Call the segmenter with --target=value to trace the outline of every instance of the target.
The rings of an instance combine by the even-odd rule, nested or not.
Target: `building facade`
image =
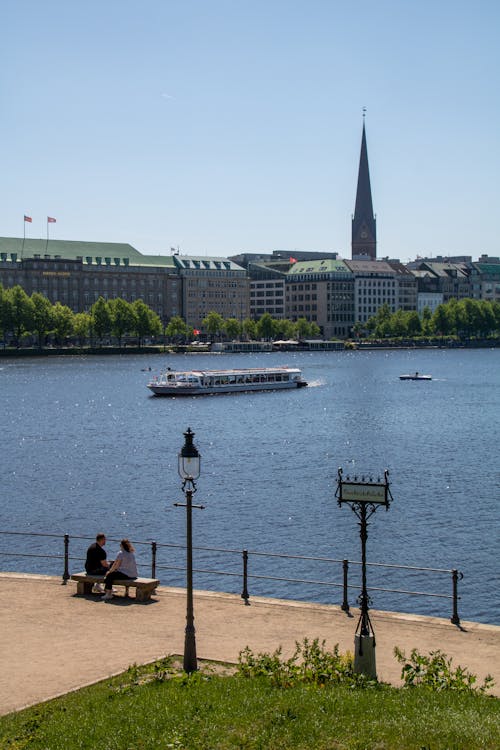
[[[286,280],[286,298],[285,317],[293,321],[303,318],[318,325],[325,339],[350,337],[354,321],[354,278],[346,263],[341,260],[326,259],[326,260],[299,261],[290,268]]]
[[[100,296],[107,300],[119,297],[129,302],[141,299],[158,314],[164,325],[174,316],[181,316],[189,326],[200,328],[204,317],[213,309],[225,318],[232,317],[242,320],[249,315],[249,284],[246,271],[232,262],[222,258],[186,258],[179,256],[157,256],[143,255],[128,244],[76,242],[53,240],[48,243],[44,240],[24,240],[20,238],[0,238],[0,282],[6,288],[20,285],[28,295],[39,291],[53,303],[60,302],[76,312],[88,312]]]
[[[182,316],[187,324],[196,328],[201,328],[203,320],[210,312],[214,311],[220,314],[224,319],[233,318],[241,322],[250,315],[249,279],[245,270],[229,259],[175,255],[173,257],[182,285]]]

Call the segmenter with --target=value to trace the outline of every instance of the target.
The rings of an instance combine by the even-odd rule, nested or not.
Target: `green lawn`
[[[294,684],[288,687],[278,686],[266,676],[225,675],[203,670],[188,677],[164,663],[148,670],[132,668],[125,674],[44,704],[0,718],[0,750],[69,750],[84,748],[95,750],[193,749],[200,750],[302,750],[375,750],[390,749],[467,750],[500,748],[500,700],[473,692],[433,691],[426,687],[394,688],[384,685],[351,687],[340,684]]]

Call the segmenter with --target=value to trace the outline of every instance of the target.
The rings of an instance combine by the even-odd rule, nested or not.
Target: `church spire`
[[[365,109],[363,109],[363,125],[355,208],[355,212],[352,221],[352,238],[351,247],[353,259],[362,257],[376,260],[376,221],[373,210],[367,150],[365,124]]]

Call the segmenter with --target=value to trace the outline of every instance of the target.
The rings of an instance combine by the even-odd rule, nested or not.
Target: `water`
[[[394,501],[388,512],[380,508],[370,521],[367,551],[370,562],[462,570],[460,617],[491,623],[500,623],[498,587],[500,350],[424,350],[224,355],[175,355],[0,359],[0,413],[2,417],[2,490],[0,530],[48,532],[93,537],[99,529],[111,536],[183,545],[185,537],[185,512],[172,504],[182,499],[176,460],[188,425],[196,432],[195,442],[202,456],[202,471],[194,501],[207,507],[194,513],[194,545],[356,560],[361,559],[357,519],[347,506],[339,508],[334,497],[338,466],[347,474],[380,476],[387,467]],[[290,391],[174,399],[151,397],[145,386],[151,375],[143,367],[217,367],[274,365],[279,363],[300,366],[311,387]],[[325,563],[251,557],[249,572],[287,578],[341,581],[340,567]],[[451,593],[451,575],[402,574],[370,567],[368,586]],[[250,593],[340,603],[341,591],[318,585],[250,580]],[[409,597],[373,591],[373,607],[451,616],[450,600]],[[0,537],[0,550],[13,549],[28,554],[53,550],[51,541]],[[195,552],[195,566],[240,571],[240,560]],[[195,586],[240,592],[240,579],[196,575]],[[0,557],[1,568],[48,572],[46,560]],[[399,374],[416,370],[434,375],[432,382],[399,382]],[[164,550],[165,564],[184,566],[183,550]],[[160,575],[165,584],[183,585],[183,572]]]

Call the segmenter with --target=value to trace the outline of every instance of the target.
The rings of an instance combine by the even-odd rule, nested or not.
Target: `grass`
[[[500,745],[500,700],[475,692],[433,691],[426,687],[396,688],[374,683],[360,686],[326,683],[299,683],[286,687],[277,685],[265,675],[222,674],[211,666],[188,677],[165,660],[148,668],[131,667],[125,674],[55,700],[0,718],[0,750],[156,750],[393,750],[453,750],[498,749]]]

